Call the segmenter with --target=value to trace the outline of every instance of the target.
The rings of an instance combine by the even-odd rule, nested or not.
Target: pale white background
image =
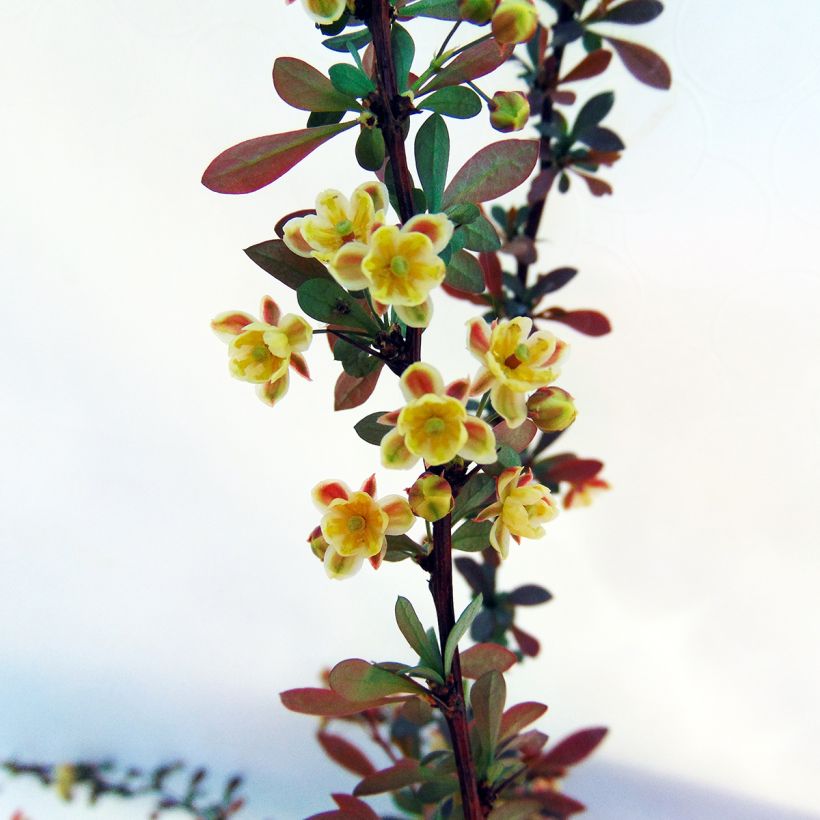
[[[220,197],[199,186],[201,171],[216,153],[241,139],[302,126],[305,117],[276,99],[269,77],[274,56],[289,53],[326,67],[335,59],[317,43],[301,10],[273,0],[118,1],[4,0],[0,4],[3,189],[0,211],[3,274],[0,529],[0,753],[45,760],[105,755],[144,764],[176,756],[250,774],[251,817],[297,818],[330,806],[324,793],[351,787],[352,779],[324,762],[311,738],[312,720],[283,712],[276,692],[315,681],[318,668],[345,656],[396,657],[400,641],[389,614],[400,591],[431,619],[423,575],[402,564],[340,584],[328,583],[303,541],[317,519],[307,496],[314,481],[331,476],[358,483],[376,466],[376,451],[357,440],[351,425],[365,413],[398,405],[396,385],[386,378],[367,409],[330,415],[335,369],[320,338],[309,354],[314,383],[295,382],[287,401],[272,411],[227,375],[224,346],[209,332],[208,319],[225,308],[253,309],[267,290],[292,311],[296,298],[247,261],[240,248],[272,236],[273,223],[327,185],[347,190],[365,178],[349,161],[353,137],[347,134],[268,189],[248,197]],[[818,818],[817,546],[816,501],[820,399],[817,375],[819,273],[812,238],[820,228],[816,152],[820,136],[820,73],[814,52],[820,5],[673,0],[660,20],[645,28],[619,30],[668,56],[675,86],[667,95],[636,84],[619,66],[580,91],[615,88],[618,100],[611,122],[629,145],[622,162],[608,174],[616,196],[596,201],[580,189],[550,199],[541,247],[544,269],[571,263],[583,271],[555,303],[607,310],[616,333],[596,341],[565,333],[575,349],[560,383],[576,394],[582,413],[565,443],[583,455],[602,457],[615,490],[589,510],[560,516],[544,541],[515,550],[503,579],[543,581],[557,598],[521,617],[544,642],[544,654],[510,676],[511,699],[542,698],[551,708],[541,727],[557,736],[585,725],[608,724],[613,731],[598,757],[569,781],[567,790],[590,803],[590,818]],[[456,329],[469,313],[440,295],[435,302],[441,322],[425,336],[425,354],[454,379],[474,367]],[[0,783],[0,817],[25,806],[36,819],[87,816],[28,785]],[[451,128],[455,166],[490,137],[483,118]],[[89,817],[142,817],[145,809],[107,803]],[[408,477],[378,472],[384,492],[400,490]],[[428,37],[418,47],[421,60],[435,47]]]

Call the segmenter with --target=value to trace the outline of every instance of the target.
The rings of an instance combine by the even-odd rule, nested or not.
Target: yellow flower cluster
[[[286,394],[289,384],[289,366],[305,378],[310,378],[307,364],[301,353],[308,348],[312,339],[312,329],[304,319],[292,314],[281,315],[279,308],[271,298],[267,296],[261,301],[261,321],[244,312],[235,311],[219,314],[211,323],[212,328],[219,337],[228,343],[229,371],[235,378],[256,384],[259,397],[266,403],[272,406]]]
[[[316,214],[289,220],[283,228],[285,244],[296,254],[321,260],[336,280],[350,291],[368,289],[379,310],[391,304],[401,320],[410,327],[427,327],[433,312],[428,293],[444,280],[446,265],[438,254],[446,248],[452,237],[454,225],[444,214],[423,214],[413,217],[401,227],[383,224],[388,198],[386,186],[374,181],[357,187],[349,201],[338,191],[330,189],[319,194],[316,201]]]

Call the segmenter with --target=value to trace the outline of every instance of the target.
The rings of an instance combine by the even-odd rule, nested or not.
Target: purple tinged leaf
[[[332,112],[350,110],[361,110],[361,106],[351,97],[340,93],[326,76],[307,63],[293,57],[280,57],[275,60],[273,70],[273,81],[276,91],[283,100],[296,109],[310,111]]]
[[[668,90],[671,86],[671,72],[665,61],[657,54],[645,46],[611,37],[604,37],[615,50],[629,72],[637,79],[648,86],[662,90]]]

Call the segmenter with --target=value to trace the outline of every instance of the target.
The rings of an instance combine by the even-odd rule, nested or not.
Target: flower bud
[[[59,764],[55,767],[54,776],[54,780],[57,792],[62,799],[66,801],[70,801],[72,797],[73,789],[76,782],[76,769],[73,764]]]
[[[430,473],[423,473],[408,491],[410,506],[414,514],[431,522],[437,521],[449,513],[453,507],[454,501],[450,485],[443,477]]]
[[[322,534],[321,527],[317,526],[310,533],[307,540],[313,553],[318,559],[323,561],[329,545]]]
[[[316,23],[324,25],[329,25],[340,19],[347,9],[347,5],[346,0],[302,0],[303,5],[307,13]]]
[[[501,0],[492,16],[492,30],[496,40],[503,44],[513,44],[525,42],[531,38],[535,32],[538,24],[538,16],[533,0]]]
[[[500,132],[511,132],[521,130],[527,123],[530,113],[530,106],[525,94],[515,91],[497,92],[492,97],[490,119],[492,127]]]
[[[498,0],[459,0],[458,6],[460,18],[465,21],[473,23],[477,25],[483,25],[489,22],[492,17]]]
[[[550,386],[541,388],[531,395],[527,402],[528,416],[541,432],[557,432],[565,430],[574,422],[577,412],[572,396],[566,391],[558,387]]]

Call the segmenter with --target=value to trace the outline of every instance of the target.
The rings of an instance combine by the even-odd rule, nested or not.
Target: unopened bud
[[[573,398],[568,392],[559,387],[552,386],[541,388],[531,395],[527,402],[528,416],[541,432],[557,432],[565,430],[574,422],[577,412]]]
[[[490,120],[493,128],[502,132],[511,132],[521,130],[527,123],[530,113],[530,105],[525,95],[516,91],[498,92],[493,95],[490,111]]]
[[[321,527],[317,526],[311,532],[307,539],[313,553],[316,557],[323,561],[329,545],[322,534]]]
[[[460,18],[465,21],[473,23],[477,25],[483,25],[489,22],[497,4],[497,0],[459,0],[458,6]]]
[[[54,779],[57,792],[63,800],[68,801],[72,799],[73,788],[76,781],[76,770],[74,765],[70,764],[59,764],[55,767],[54,774]]]
[[[535,32],[538,24],[538,16],[533,0],[501,0],[492,16],[492,30],[496,40],[503,44],[513,44],[525,42],[531,38]]]
[[[431,522],[441,519],[451,511],[454,501],[451,488],[448,482],[442,477],[432,473],[423,473],[408,491],[409,503],[414,514]]]

